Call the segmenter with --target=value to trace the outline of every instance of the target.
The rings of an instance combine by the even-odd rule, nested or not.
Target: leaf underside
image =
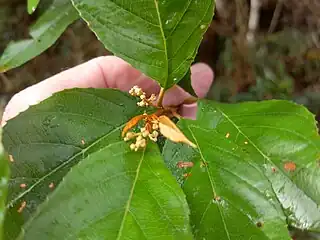
[[[158,239],[192,239],[188,218],[188,209],[184,194],[164,164],[156,145],[151,145],[143,152],[131,152],[128,144],[121,139],[121,130],[129,119],[142,113],[143,109],[137,107],[135,98],[117,90],[109,89],[75,89],[61,92],[22,113],[17,117],[7,123],[4,129],[4,144],[9,153],[13,155],[14,161],[11,165],[12,174],[9,187],[8,214],[5,224],[6,239],[15,239],[19,233],[18,239],[85,239],[92,237],[99,239],[125,239],[129,237],[136,239],[150,239],[156,236],[162,236]],[[20,214],[18,210],[25,201],[26,205]],[[19,232],[23,224],[24,231]]]
[[[0,72],[5,72],[11,69],[19,66],[25,63],[40,54],[54,44],[56,41],[69,25],[80,17],[77,12],[72,5],[68,0],[55,0],[47,10],[45,11],[31,28],[29,33],[32,39],[23,40],[15,42],[11,42],[7,47],[3,53],[0,58]]]
[[[186,75],[195,56],[203,35],[207,29],[212,19],[214,4],[214,0],[176,0],[172,1],[162,0],[145,0],[139,1],[129,0],[125,1],[119,0],[99,0],[95,1],[87,0],[72,0],[80,15],[88,24],[108,50],[112,51],[115,55],[119,56],[150,77],[158,81],[163,88],[168,88],[177,83]]]
[[[287,239],[286,234],[284,216],[292,226],[308,230],[319,231],[319,224],[320,212],[318,208],[320,195],[319,186],[314,182],[319,181],[319,168],[315,163],[319,154],[319,137],[315,123],[314,116],[303,107],[284,101],[269,101],[257,103],[223,104],[203,100],[199,102],[197,121],[184,121],[180,123],[185,133],[189,132],[188,137],[192,136],[198,145],[199,151],[189,150],[184,146],[167,142],[164,149],[164,156],[169,166],[182,184],[191,209],[191,221],[195,226],[194,231],[198,239],[208,236],[208,231],[220,235],[222,239],[247,239],[251,235],[240,234],[236,237],[240,230],[233,228],[237,223],[243,226],[256,230],[254,224],[263,223],[259,230],[264,234],[265,238],[252,235],[252,239]],[[213,220],[207,217],[208,221],[201,214],[214,208],[218,203],[208,204],[212,198],[212,185],[216,186],[217,192],[221,199],[218,217],[209,214],[216,222],[212,225]],[[193,161],[195,166],[191,169],[185,169],[192,173],[184,182],[181,176],[184,172],[175,165],[180,161]],[[198,184],[201,174],[208,174],[208,180],[202,184]],[[297,168],[289,172],[284,165],[289,162]],[[249,211],[241,212],[246,206],[255,209],[253,216]],[[208,162],[207,168],[200,164],[204,160]],[[212,228],[217,223],[222,224],[222,228]],[[231,209],[236,212],[229,218]],[[234,214],[242,215],[243,219],[234,216]],[[203,195],[203,199],[199,197]],[[202,221],[198,221],[203,217]]]

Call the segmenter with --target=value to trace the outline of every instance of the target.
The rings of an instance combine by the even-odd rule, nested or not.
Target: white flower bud
[[[160,134],[156,131],[153,131],[152,134],[153,137],[158,137],[159,135]]]
[[[142,136],[145,137],[146,137],[150,134],[148,130],[146,130],[142,132]]]
[[[136,144],[132,143],[130,146],[131,151],[132,150],[135,150],[136,146]]]
[[[146,100],[146,97],[143,93],[140,97],[140,99],[144,100],[145,98]]]

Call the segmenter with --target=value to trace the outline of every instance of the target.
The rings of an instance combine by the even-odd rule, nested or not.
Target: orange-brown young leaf
[[[189,140],[187,138],[173,122],[166,116],[163,115],[158,118],[159,124],[159,129],[162,135],[174,142],[180,142],[185,143],[191,146],[192,147],[196,148],[196,145]]]
[[[140,120],[141,120],[146,116],[142,115],[137,115],[139,116],[136,116],[129,120],[124,128],[122,132],[122,137],[124,137],[127,132],[132,128],[138,124]]]

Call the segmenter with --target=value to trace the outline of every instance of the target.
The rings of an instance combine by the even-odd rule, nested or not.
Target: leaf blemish
[[[256,223],[256,226],[259,228],[263,227],[263,223],[259,221],[259,222]]]
[[[27,186],[27,184],[23,183],[21,183],[20,186],[20,188],[26,188]]]
[[[246,141],[243,143],[247,145],[249,143]]]
[[[52,189],[54,188],[54,183],[52,181],[49,185],[49,188]]]
[[[218,202],[222,201],[221,200],[221,197],[217,195],[215,197],[214,195],[214,200]]]
[[[227,133],[225,137],[228,138],[230,137],[230,133]]]
[[[12,155],[9,155],[9,160],[10,162],[14,162],[14,159]]]
[[[194,166],[193,162],[186,162],[180,161],[177,163],[177,167],[180,168],[190,168]]]
[[[275,167],[272,167],[271,169],[274,174],[276,171],[277,171]]]
[[[193,175],[190,173],[186,173],[184,174],[183,175],[184,178],[187,178]]]
[[[20,206],[18,210],[16,211],[19,213],[21,213],[23,211],[27,204],[26,201],[23,201]]]
[[[296,170],[296,164],[293,162],[286,162],[284,165],[284,169],[290,172],[292,172]]]
[[[84,139],[81,139],[81,144],[84,145],[85,145],[85,143]]]

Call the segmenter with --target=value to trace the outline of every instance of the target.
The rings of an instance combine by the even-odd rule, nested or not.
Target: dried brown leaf
[[[191,146],[192,147],[196,148],[196,145],[189,140],[171,120],[166,116],[163,115],[158,118],[159,124],[159,129],[162,135],[174,142],[178,142],[185,143]]]
[[[140,115],[136,116],[129,120],[124,128],[122,132],[122,137],[124,137],[127,132],[132,128],[138,124],[140,120],[141,120],[146,116],[144,115]]]

